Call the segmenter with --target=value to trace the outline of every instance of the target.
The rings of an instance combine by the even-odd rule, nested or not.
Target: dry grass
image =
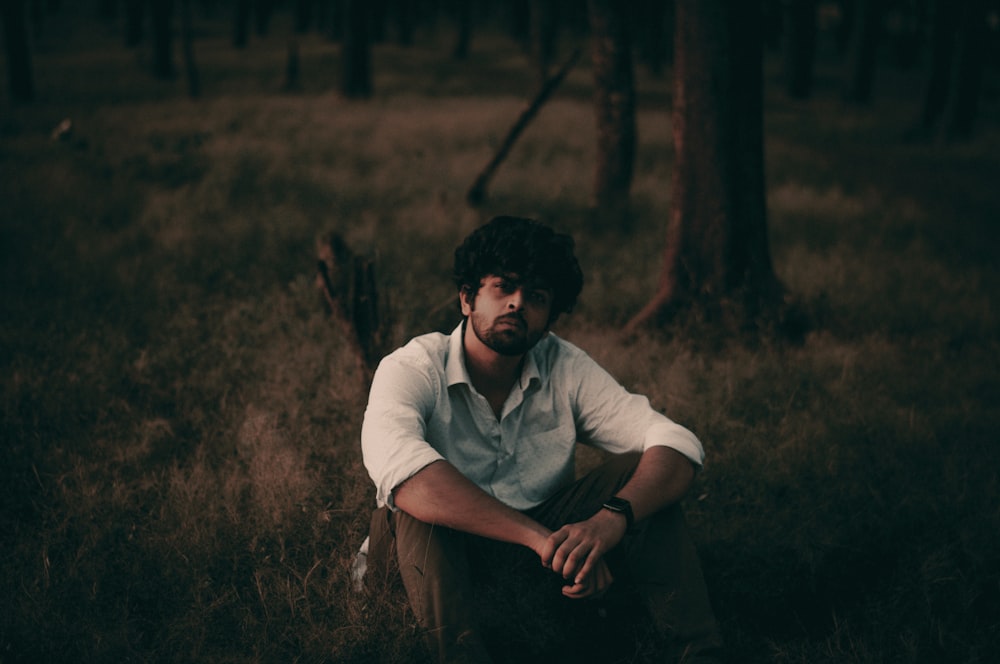
[[[1000,349],[996,308],[997,117],[995,96],[984,100],[984,133],[963,146],[904,145],[898,139],[914,100],[892,99],[864,112],[840,109],[828,90],[809,106],[769,99],[768,146],[772,243],[777,271],[814,326],[801,344],[739,344],[696,321],[623,344],[615,330],[651,294],[658,269],[672,155],[668,112],[654,102],[642,106],[634,214],[626,227],[602,227],[587,213],[593,144],[585,67],[580,69],[528,130],[495,180],[485,210],[468,210],[463,194],[522,106],[533,76],[511,44],[491,33],[468,64],[449,63],[428,33],[416,48],[379,47],[375,100],[352,105],[332,94],[337,48],[316,36],[302,40],[304,93],[279,95],[285,39],[274,35],[235,59],[224,23],[205,22],[198,48],[207,97],[194,103],[182,97],[183,84],[151,82],[110,29],[55,21],[35,53],[40,100],[29,108],[0,104],[3,293],[0,325],[3,439],[0,661],[255,661],[418,662],[424,657],[398,588],[364,595],[351,592],[348,567],[366,528],[373,495],[357,447],[366,388],[350,346],[326,317],[312,282],[315,237],[337,229],[355,249],[376,257],[394,341],[456,322],[448,276],[451,250],[466,232],[494,213],[531,214],[575,233],[587,277],[583,303],[557,330],[584,347],[617,376],[703,437],[710,460],[687,504],[717,608],[739,662],[987,662],[1000,651],[1000,498],[997,447]],[[517,616],[526,610],[508,597],[506,659],[567,646],[567,636]],[[619,659],[630,662],[649,644],[628,632]],[[75,122],[70,140],[52,142],[48,131],[66,116]],[[667,83],[642,76],[644,99],[662,99]],[[575,637],[596,626],[581,617]]]

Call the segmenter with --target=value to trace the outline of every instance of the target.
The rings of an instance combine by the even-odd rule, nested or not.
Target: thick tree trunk
[[[767,241],[762,118],[762,46],[759,5],[732,0],[678,0],[673,115],[673,128],[676,157],[672,180],[672,193],[665,254],[658,290],[649,304],[626,325],[627,334],[654,320],[659,320],[675,306],[699,305],[709,312],[733,301],[742,320],[764,316],[780,292],[773,270]]]
[[[598,149],[593,188],[593,205],[597,210],[617,214],[627,208],[633,173],[636,145],[635,95],[631,41],[626,6],[613,0],[589,0],[588,5],[591,27],[591,48],[595,86],[594,97]]]
[[[796,99],[806,99],[811,95],[816,51],[817,27],[816,0],[791,0],[786,6],[785,66],[786,82],[786,89],[789,96]]]
[[[25,0],[1,0],[0,5],[4,29],[4,40],[6,52],[8,80],[10,93],[13,100],[21,102],[31,101],[34,97],[34,84],[27,30],[25,7]]]
[[[371,49],[369,34],[369,22],[368,5],[366,0],[345,0],[345,27],[342,50],[343,72],[341,91],[344,96],[350,98],[366,98],[372,95]]]
[[[153,74],[159,79],[170,79],[174,77],[175,71],[173,56],[172,30],[173,6],[173,0],[151,0],[151,11],[153,42]]]

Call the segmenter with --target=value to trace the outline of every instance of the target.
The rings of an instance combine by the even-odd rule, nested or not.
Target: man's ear
[[[474,309],[474,302],[475,294],[467,287],[463,287],[459,289],[459,297],[462,314],[467,317]]]

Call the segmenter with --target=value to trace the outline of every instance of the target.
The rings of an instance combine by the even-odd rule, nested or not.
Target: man
[[[657,630],[672,637],[687,662],[718,648],[721,643],[697,560],[678,505],[703,461],[703,446],[693,434],[651,408],[646,397],[630,394],[581,350],[549,332],[559,315],[571,311],[583,285],[572,239],[532,220],[499,216],[472,233],[455,252],[455,280],[464,321],[451,335],[423,334],[382,360],[375,374],[362,430],[363,460],[377,488],[378,508],[372,517],[370,559],[376,564],[394,551],[409,601],[433,652],[441,662],[490,662],[470,602],[475,547],[492,540],[526,547],[551,574],[562,577],[561,594],[576,601],[603,595],[619,575],[626,574],[646,601]],[[574,448],[579,441],[617,455],[584,478],[575,480]]]

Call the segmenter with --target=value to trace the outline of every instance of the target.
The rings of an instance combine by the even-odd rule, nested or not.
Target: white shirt
[[[464,325],[460,325],[449,335],[439,333],[423,334],[384,358],[375,372],[362,428],[363,461],[377,488],[377,503],[394,509],[392,491],[431,462],[445,459],[483,490],[516,510],[533,508],[574,480],[576,442],[589,444],[613,453],[640,452],[658,444],[673,448],[700,467],[704,458],[703,446],[694,434],[653,409],[646,397],[629,393],[581,349],[549,332],[526,356],[522,372],[503,406],[499,421],[485,397],[473,388],[466,368],[462,342]]]

